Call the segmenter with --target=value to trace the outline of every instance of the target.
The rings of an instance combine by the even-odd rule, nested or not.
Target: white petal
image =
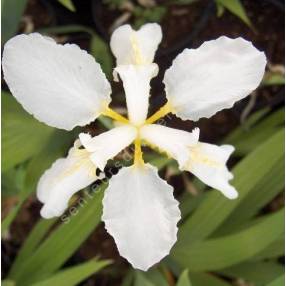
[[[192,147],[191,149],[189,162],[185,165],[183,169],[191,172],[207,185],[220,191],[229,199],[233,199],[237,198],[238,194],[235,188],[227,182],[233,178],[232,172],[230,173],[226,165],[226,163],[229,157],[234,150],[234,146],[226,145],[219,146],[211,144],[203,143],[199,142],[197,145]]]
[[[36,33],[26,35],[18,35],[7,42],[4,48],[2,62],[4,77],[12,93],[28,112],[34,115],[38,120],[42,121],[51,126],[69,130],[78,125],[82,126],[92,121],[101,113],[104,104],[109,104],[110,100],[111,87],[101,69],[98,63],[96,63],[93,57],[73,44],[60,45],[50,38],[44,37]]]
[[[185,49],[174,61],[171,67],[166,71],[164,80],[167,97],[173,108],[176,115],[183,119],[193,120],[197,120],[202,117],[209,117],[223,109],[232,107],[235,102],[245,97],[259,85],[264,73],[266,62],[265,54],[259,51],[249,42],[241,38],[233,39],[224,36],[215,40],[206,42],[197,49]]]
[[[140,130],[140,134],[141,138],[145,140],[150,144],[162,151],[166,152],[169,156],[177,160],[180,166],[184,166],[189,159],[190,147],[197,144],[199,139],[199,129],[195,128],[192,132],[188,132],[172,128],[167,127],[160,125],[153,124],[149,125],[144,125]]]
[[[174,199],[172,187],[159,177],[156,169],[147,163],[145,166],[133,166],[121,169],[117,175],[111,178],[109,185],[105,193],[103,201],[103,219],[106,229],[114,238],[120,254],[128,260],[134,267],[145,271],[153,265],[158,262],[169,253],[177,238],[177,223],[180,219],[180,212],[178,206],[178,202]]]
[[[154,23],[150,24],[151,23],[143,25],[137,32],[133,30],[130,25],[124,25],[116,29],[112,34],[110,43],[111,49],[113,53],[117,60],[117,66],[121,65],[136,64],[148,64],[152,63],[158,46],[162,39],[162,33],[161,28],[158,24]]]
[[[44,205],[41,210],[42,217],[49,218],[62,215],[62,214],[68,206],[68,202],[73,194],[91,184],[98,178],[96,175],[96,168],[89,158],[89,153],[83,149],[77,149],[77,147],[71,148],[67,157],[56,160],[53,164],[50,169],[46,170],[40,179],[37,188],[37,197]]]
[[[155,64],[146,65],[138,66],[130,65],[120,66],[115,69],[119,74],[123,82],[126,98],[129,119],[132,123],[136,125],[140,125],[144,123],[146,119],[148,112],[149,101],[150,91],[150,83],[151,79],[157,75],[158,71],[158,66]]]
[[[106,165],[108,160],[113,158],[115,156],[122,150],[126,147],[130,145],[135,139],[137,135],[137,129],[130,125],[124,125],[126,126],[117,127],[92,138],[89,134],[81,133],[79,136],[81,142],[84,147],[91,153],[90,158],[93,163],[100,169],[103,170]]]
[[[181,170],[185,170],[191,172],[207,185],[219,190],[228,198],[233,199],[237,197],[237,191],[227,182],[233,178],[233,177],[226,167],[226,163],[229,157],[234,150],[234,146],[226,145],[218,146],[199,142],[199,129],[195,128],[191,133],[159,125],[152,124],[143,126],[140,131],[141,138],[158,149],[167,153],[171,157],[177,160]]]

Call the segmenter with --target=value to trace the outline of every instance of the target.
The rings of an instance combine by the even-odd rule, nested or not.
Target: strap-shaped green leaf
[[[74,5],[72,1],[73,0],[58,0],[58,2],[59,2],[69,10],[73,12],[75,12],[75,10],[76,10]]]
[[[231,284],[230,284],[224,280],[221,279],[214,275],[206,273],[190,273],[190,277],[192,281],[193,286],[231,286]]]
[[[64,269],[58,272],[54,275],[42,281],[33,284],[30,286],[54,286],[58,285],[63,286],[74,286],[86,279],[93,274],[97,273],[99,271],[111,263],[111,261],[107,260],[98,261],[97,259],[93,259],[89,261],[76,266],[70,267],[66,269]]]
[[[70,217],[65,217],[64,221],[34,252],[25,262],[20,264],[17,268],[13,268],[9,275],[11,279],[21,283],[22,286],[28,285],[43,279],[49,276],[63,265],[66,260],[71,256],[86,239],[100,222],[102,210],[102,206],[101,203],[103,195],[103,190],[107,187],[104,183],[98,190],[85,198],[85,202],[77,206],[78,213],[75,215]]]
[[[229,233],[239,227],[245,222],[252,217],[258,213],[260,209],[268,203],[284,189],[284,158],[281,158],[273,167],[257,184],[249,194],[233,212],[215,233],[214,235],[218,236]]]
[[[261,252],[255,256],[252,260],[254,261],[258,261],[266,259],[274,259],[285,255],[285,250],[284,233],[279,239],[275,241],[266,248]]]
[[[177,286],[192,286],[190,281],[189,278],[189,272],[186,268],[186,270],[184,270],[180,276],[176,285]]]
[[[246,24],[250,27],[252,28],[252,24],[250,20],[247,15],[243,5],[241,4],[240,0],[216,0],[216,2],[224,7],[239,18]]]
[[[2,18],[1,20],[2,24],[1,31],[1,45],[4,45],[3,44],[17,33],[19,23],[24,12],[27,2],[27,0],[2,0],[1,3],[2,12],[1,14]]]
[[[136,271],[135,275],[135,279],[134,286],[155,286],[155,284],[154,284],[150,281],[145,276],[142,272],[138,271]]]
[[[52,219],[48,220],[44,219],[40,219],[40,220],[33,228],[28,237],[25,241],[17,255],[11,269],[11,273],[12,273],[17,269],[19,268],[21,264],[25,264],[26,259],[28,259],[30,255],[33,255],[33,251],[36,250],[37,247],[48,231],[53,224],[55,223],[56,219]]]
[[[253,115],[243,124],[232,132],[225,138],[224,142],[228,144],[234,145],[236,149],[235,152],[236,155],[243,155],[247,154],[252,151],[260,144],[265,141],[278,131],[284,124],[285,111],[283,107],[281,109],[266,116],[261,119],[260,116],[266,115],[264,110],[257,112]]]
[[[2,135],[2,171],[8,170],[19,163],[24,161],[39,152],[47,142],[54,131],[54,128],[49,127],[44,124],[39,122],[26,112],[22,108],[10,94],[2,92],[1,96],[2,108]]]
[[[222,269],[242,262],[249,259],[264,249],[280,237],[283,232],[284,234],[284,209],[272,214],[266,216],[257,223],[242,231],[234,234],[219,238],[211,239],[177,248],[173,255],[174,259],[183,266],[193,271],[210,271]]]
[[[269,283],[274,279],[284,273],[284,269],[283,265],[277,263],[272,261],[265,261],[261,262],[247,262],[224,269],[218,272],[224,276],[231,278],[240,278],[253,284],[257,286],[261,286],[265,285]]]
[[[278,277],[268,284],[266,285],[269,286],[283,286],[285,281],[285,275],[282,275]]]

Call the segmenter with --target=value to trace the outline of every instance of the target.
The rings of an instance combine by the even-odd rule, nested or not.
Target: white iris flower
[[[125,90],[128,113],[128,119],[109,108],[111,88],[99,65],[92,56],[73,44],[58,45],[54,40],[35,33],[27,35],[18,35],[7,42],[3,54],[3,69],[5,79],[12,93],[25,109],[39,120],[54,127],[70,130],[77,126],[84,126],[104,114],[121,123],[118,127],[92,138],[89,134],[82,133],[69,152],[67,157],[59,159],[45,172],[38,183],[37,196],[44,205],[40,214],[45,218],[60,216],[68,206],[68,202],[73,194],[89,185],[97,179],[96,168],[103,170],[107,162],[132,143],[135,144],[134,166],[122,168],[119,173],[111,178],[103,200],[103,219],[106,229],[114,238],[119,251],[135,268],[146,270],[167,255],[177,239],[177,224],[180,219],[180,212],[178,204],[173,195],[173,188],[160,178],[155,167],[144,163],[141,148],[142,141],[176,159],[180,169],[191,172],[207,185],[220,191],[229,199],[237,198],[237,191],[228,183],[233,177],[225,164],[234,149],[231,145],[218,146],[199,142],[199,129],[188,132],[153,124],[160,118],[171,112],[184,120],[197,120],[203,117],[210,117],[220,110],[232,107],[235,102],[245,97],[259,85],[264,73],[266,62],[265,54],[259,51],[249,42],[241,38],[231,39],[223,36],[215,40],[205,42],[198,49],[185,49],[175,60],[164,76],[167,104],[147,120],[150,91],[150,80],[158,74],[158,67],[153,61],[156,50],[162,38],[161,27],[156,24],[146,24],[139,31],[135,31],[128,25],[121,26],[111,36],[111,49],[116,58],[117,64],[114,73],[115,79],[121,78]]]

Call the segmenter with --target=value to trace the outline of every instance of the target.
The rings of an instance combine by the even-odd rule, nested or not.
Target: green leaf
[[[268,86],[277,85],[285,85],[285,75],[281,73],[268,71],[269,72],[266,72],[262,82],[262,85]]]
[[[73,213],[71,217],[64,215],[61,217],[62,223],[34,252],[26,261],[13,268],[9,274],[9,277],[24,286],[37,282],[49,276],[63,265],[65,262],[78,248],[87,238],[99,223],[101,218],[103,190],[106,188],[106,184],[103,184],[92,193],[87,195],[82,203],[73,208],[78,211]]]
[[[114,128],[114,125],[113,120],[105,116],[101,116],[96,119],[105,127],[105,128],[110,129]]]
[[[135,281],[134,286],[156,286],[156,284],[154,284],[148,280],[142,272],[138,271],[136,271],[135,276]]]
[[[285,275],[282,275],[278,277],[268,284],[266,285],[269,286],[280,286],[284,285],[285,277]]]
[[[187,245],[179,249],[177,248],[175,253],[173,255],[176,261],[183,266],[188,268],[193,271],[210,271],[222,269],[242,262],[249,259],[274,242],[284,231],[284,209],[266,216],[254,225],[240,232],[219,238],[211,239],[193,244]]]
[[[73,0],[58,0],[58,2],[59,2],[69,10],[73,12],[77,11],[76,10],[74,5],[72,1]]]
[[[193,286],[232,286],[229,283],[211,274],[203,273],[191,273],[190,276]]]
[[[284,238],[284,234],[281,238],[271,244],[261,252],[252,259],[255,261],[266,259],[273,259],[275,258],[284,256],[285,252],[285,247]]]
[[[11,269],[11,273],[15,271],[15,269],[16,269],[25,263],[26,259],[28,259],[33,253],[36,248],[46,235],[52,225],[55,223],[56,219],[52,219],[48,220],[44,219],[40,219],[40,221],[35,225],[27,238],[19,251],[13,264]]]
[[[64,25],[62,26],[55,26],[38,29],[37,32],[41,33],[42,34],[49,34],[47,35],[54,34],[64,34],[77,33],[82,32],[87,33],[92,36],[94,33],[95,32],[91,29],[87,27],[80,25]]]
[[[149,281],[153,284],[157,286],[158,285],[163,286],[167,286],[169,285],[166,279],[163,274],[160,270],[156,268],[153,268],[144,273],[141,274],[144,275],[148,281]]]
[[[216,3],[217,13],[217,17],[221,17],[224,13],[225,11],[225,7],[220,4],[217,2]]]
[[[255,114],[255,115],[250,118],[249,122],[244,124],[229,135],[224,141],[225,143],[234,145],[236,148],[235,155],[244,155],[252,151],[262,142],[266,140],[274,134],[284,125],[284,120],[285,114],[284,107],[279,110],[274,112],[262,119],[258,118],[255,122],[250,122],[256,119],[257,115],[260,117],[266,114],[262,111],[261,113]]]
[[[7,279],[3,280],[2,279],[1,284],[3,286],[15,286],[16,285],[14,281],[10,280],[5,280]]]
[[[238,227],[258,213],[261,209],[273,199],[284,189],[285,170],[284,169],[284,158],[281,158],[258,183],[254,186],[252,191],[242,201],[238,207],[234,210],[223,224],[219,228],[214,235],[216,236],[229,233]]]
[[[134,18],[135,16],[134,27],[135,29],[139,29],[143,24],[150,22],[156,22],[158,23],[162,21],[162,19],[166,13],[167,12],[167,8],[163,6],[156,5],[156,6],[149,8],[144,7],[136,6],[135,7],[133,11]]]
[[[132,269],[130,269],[125,275],[121,284],[121,286],[132,286],[133,284],[134,277],[135,271]]]
[[[1,45],[2,45],[17,33],[18,28],[22,15],[24,12],[27,2],[27,0],[2,0],[1,3],[1,7],[2,9],[1,14],[2,18],[1,21],[2,25],[1,30]]]
[[[218,228],[253,189],[264,177],[281,159],[284,155],[284,149],[280,147],[283,143],[284,137],[284,130],[281,130],[262,144],[236,165],[233,171],[234,177],[233,184],[236,188],[238,190],[239,196],[236,200],[228,200],[219,192],[214,190],[206,194],[206,197],[190,218],[187,219],[180,229],[179,232],[178,242],[175,247],[181,247],[186,244],[189,245],[201,240],[209,236]]]
[[[252,24],[246,13],[246,12],[243,6],[240,1],[241,0],[216,0],[216,2],[224,7],[239,18],[246,24],[251,28],[253,28]]]
[[[18,196],[21,192],[23,188],[25,175],[26,175],[26,171],[24,167],[22,166],[17,167],[19,168],[13,168],[1,174],[1,181],[2,191],[1,195],[4,197]]]
[[[169,0],[170,4],[174,4],[187,5],[197,2],[199,0],[170,0],[170,2]]]
[[[22,109],[22,108],[11,95],[3,91],[1,95],[2,105],[2,171],[6,171],[19,163],[24,161],[39,152],[46,143],[54,131],[54,129],[43,124],[38,121]]]
[[[93,259],[89,261],[76,266],[70,267],[66,269],[60,271],[54,275],[47,279],[36,283],[31,285],[32,286],[53,286],[57,285],[64,286],[74,286],[86,279],[111,263],[111,261],[107,260],[98,261],[97,259]]]
[[[245,132],[250,132],[250,131],[257,123],[261,122],[264,118],[269,112],[270,111],[268,108],[264,108],[252,114],[239,126],[230,133],[224,140],[225,143],[230,144],[236,143],[237,141],[242,140],[245,134]],[[272,113],[275,114],[275,113],[276,112]],[[271,116],[273,115],[268,115]]]
[[[23,203],[23,200],[19,200],[21,201],[17,203],[17,205],[12,208],[9,213],[3,220],[1,224],[1,232],[2,232],[1,236],[4,236],[9,227],[17,215]]]
[[[102,69],[105,74],[110,78],[112,74],[113,61],[109,47],[107,43],[98,36],[95,34],[93,34],[90,44],[90,52],[101,66]]]
[[[189,273],[187,269],[185,270],[184,270],[182,274],[180,276],[176,285],[177,286],[192,286],[190,281],[189,278]]]
[[[195,210],[205,198],[206,197],[206,193],[201,193],[197,195],[196,196],[188,192],[184,192],[181,196],[179,201],[180,201],[179,207],[180,209],[182,218],[185,219],[192,214]]]
[[[261,286],[267,284],[277,277],[284,273],[284,269],[283,265],[270,261],[264,262],[247,262],[224,269],[218,272],[224,276],[235,279],[236,278],[240,278],[257,286]]]

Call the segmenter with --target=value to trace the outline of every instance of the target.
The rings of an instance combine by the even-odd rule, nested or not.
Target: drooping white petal
[[[142,166],[133,166],[121,169],[117,175],[111,178],[103,200],[103,214],[102,218],[105,223],[106,229],[114,238],[120,254],[128,260],[134,267],[145,271],[153,265],[158,262],[169,253],[177,238],[177,223],[180,219],[180,212],[178,207],[178,203],[173,196],[173,188],[158,176],[157,170],[149,164]]]
[[[79,137],[82,144],[90,153],[90,159],[99,169],[103,170],[106,165],[108,160],[113,158],[115,156],[122,150],[133,142],[137,135],[137,129],[130,125],[126,125],[117,127],[92,138],[89,134],[81,133]]]
[[[223,109],[232,107],[235,102],[245,97],[253,91],[259,84],[262,79],[264,73],[266,62],[265,54],[256,49],[251,43],[241,38],[231,39],[224,36],[214,40],[205,42],[197,49],[185,49],[174,61],[171,67],[166,71],[164,80],[167,97],[173,108],[176,115],[183,119],[194,120],[204,117],[209,117]]]
[[[68,202],[73,194],[91,184],[98,178],[96,175],[96,168],[89,158],[89,153],[83,149],[79,149],[76,147],[71,148],[67,157],[56,160],[50,168],[43,174],[38,183],[37,190],[37,198],[44,204],[41,210],[41,216],[48,219],[54,217],[62,215],[62,214],[68,206]]]
[[[34,115],[38,120],[42,121],[51,126],[70,130],[77,125],[82,126],[94,120],[101,112],[105,105],[109,104],[110,100],[111,87],[101,69],[98,63],[95,62],[94,58],[85,51],[80,49],[77,45],[71,44],[59,45],[53,39],[45,37],[37,33],[27,35],[18,35],[7,42],[4,47],[2,63],[5,81],[6,81],[12,93],[28,112]]]
[[[115,69],[119,74],[123,82],[126,98],[129,119],[132,123],[136,125],[140,125],[144,123],[146,119],[148,112],[149,101],[150,91],[150,83],[151,79],[157,75],[158,71],[158,66],[155,64],[148,65],[144,65],[140,66],[128,65],[120,66]]]
[[[227,169],[226,163],[229,157],[234,150],[234,147],[230,145],[225,145],[219,146],[211,144],[199,142],[197,145],[191,148],[190,157],[189,162],[185,165],[183,169],[191,172],[192,173],[207,185],[220,191],[229,199],[233,199],[237,198],[238,194],[235,188],[228,183],[233,177],[232,173]]]
[[[125,25],[121,26],[114,31],[111,37],[111,41],[110,43],[111,49],[117,61],[117,66],[121,65],[136,64],[148,64],[152,63],[158,46],[162,39],[162,33],[161,28],[158,24],[154,23],[150,24],[150,23],[142,26],[138,31],[134,31],[130,25]]]
[[[177,160],[180,166],[184,166],[189,159],[190,150],[189,148],[197,144],[199,139],[199,129],[195,128],[192,132],[188,132],[155,124],[148,125],[144,125],[140,130],[140,135],[142,139],[146,140],[146,142],[157,148],[162,151],[166,152],[169,156]]]
[[[199,142],[199,129],[195,128],[192,133],[163,126],[152,124],[143,126],[140,131],[141,138],[158,149],[167,153],[171,157],[177,160],[181,170],[185,170],[191,172],[207,185],[212,187],[222,192],[227,198],[234,199],[238,195],[234,187],[231,186],[228,181],[233,178],[232,174],[228,171],[226,164],[229,157],[234,150],[234,147],[229,145],[224,145],[220,146]]]

